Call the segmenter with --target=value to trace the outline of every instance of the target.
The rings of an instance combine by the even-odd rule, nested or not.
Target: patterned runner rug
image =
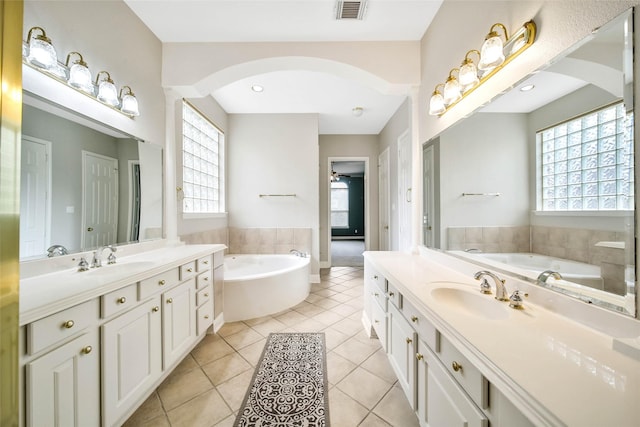
[[[235,422],[235,427],[326,427],[330,426],[328,411],[328,387],[326,371],[326,352],[324,333],[272,333],[268,336],[264,350]]]

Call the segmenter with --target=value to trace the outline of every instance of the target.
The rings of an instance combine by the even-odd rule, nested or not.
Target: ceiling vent
[[[366,9],[367,0],[351,1],[338,0],[336,4],[336,20],[349,19],[353,19],[362,20]]]

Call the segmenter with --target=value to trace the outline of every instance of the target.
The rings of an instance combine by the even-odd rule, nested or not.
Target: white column
[[[422,158],[422,145],[420,141],[419,130],[419,110],[419,86],[413,86],[410,91],[411,105],[410,113],[411,117],[412,166],[412,176],[411,207],[412,213],[411,217],[412,243],[412,253],[418,253],[418,248],[422,242],[422,207],[423,203]]]
[[[165,155],[164,162],[164,182],[165,190],[164,201],[165,237],[169,242],[178,241],[178,232],[177,228],[178,218],[178,209],[176,173],[176,152],[177,148],[176,131],[176,108],[177,102],[180,98],[179,94],[170,89],[165,89],[165,112],[166,116],[165,123],[165,144],[164,151]]]

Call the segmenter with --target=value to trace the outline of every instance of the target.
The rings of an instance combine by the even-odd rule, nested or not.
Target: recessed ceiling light
[[[264,91],[264,87],[260,85],[252,85],[251,88],[252,91],[259,93]]]
[[[535,88],[535,85],[531,84],[527,85],[526,85],[520,88],[520,91],[525,92],[530,91]]]

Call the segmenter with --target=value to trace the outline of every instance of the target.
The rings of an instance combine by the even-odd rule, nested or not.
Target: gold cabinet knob
[[[380,295],[377,293],[373,293],[374,296],[377,297]]]
[[[453,361],[452,364],[452,369],[456,372],[458,372],[462,370],[462,365],[455,361]]]
[[[154,306],[152,309],[153,312],[157,312],[159,311],[159,307],[158,306]]]
[[[63,327],[69,329],[73,327],[75,323],[74,322],[73,320],[69,320],[63,323]]]
[[[174,299],[170,298],[165,301],[169,304],[170,304],[174,301],[172,300]]]
[[[126,297],[123,296],[123,297],[118,298],[117,301],[118,303],[122,304],[126,303]]]
[[[88,232],[92,232],[94,229],[92,227],[88,227],[87,230]]]
[[[204,317],[205,319],[209,319],[209,315],[205,315]]]
[[[203,261],[203,263],[204,265],[208,265],[209,263],[209,261],[207,260],[205,261]]]
[[[207,293],[205,293],[204,296],[207,297],[210,295]]]
[[[416,355],[416,359],[419,361],[423,360],[424,356],[422,354],[418,353]]]
[[[88,354],[92,352],[92,346],[87,346],[83,348],[82,351],[83,354]]]
[[[157,283],[161,286],[162,286],[166,284],[166,282],[163,278],[163,280],[161,280]]]
[[[417,316],[412,316],[411,319],[411,321],[415,323],[419,320]]]
[[[203,279],[204,281],[208,281],[209,279],[208,275],[207,277],[206,275]]]
[[[411,344],[412,343],[412,339],[410,338],[406,338],[406,342],[407,344]]]
[[[393,297],[395,295],[394,292],[390,292],[388,293],[389,297]]]
[[[192,268],[188,268],[186,271],[190,273],[191,272],[194,270]]]
[[[376,324],[381,322],[378,321],[380,320],[374,320],[374,324],[375,322]]]

